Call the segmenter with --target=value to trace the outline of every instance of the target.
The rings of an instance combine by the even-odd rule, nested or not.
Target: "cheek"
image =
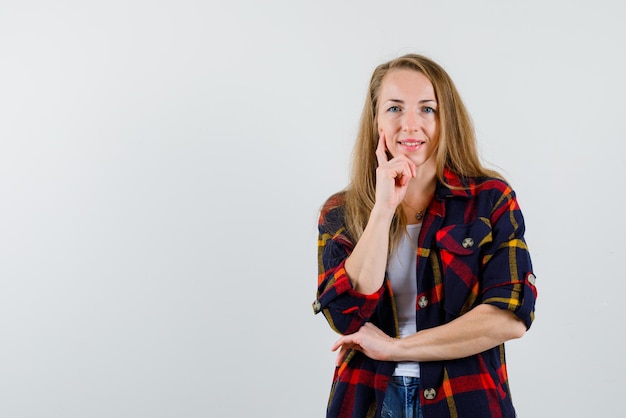
[[[392,147],[395,143],[393,139],[394,138],[388,135],[385,138],[385,142],[388,149]]]
[[[377,128],[379,135],[380,135],[384,134],[387,138],[388,137],[393,134],[393,130],[388,122],[378,120],[377,124]]]
[[[437,126],[435,126],[433,130],[433,138],[436,144],[439,143],[439,127]]]
[[[391,136],[386,136],[385,141],[387,154],[392,158],[397,156],[397,145]]]
[[[429,131],[430,135],[434,137],[438,137],[439,135],[439,123],[438,125],[437,121],[430,121],[432,122],[428,125],[429,127]]]

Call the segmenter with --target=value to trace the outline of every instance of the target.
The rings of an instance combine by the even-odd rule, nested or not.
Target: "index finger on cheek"
[[[388,161],[387,155],[386,152],[386,145],[385,141],[384,134],[381,134],[379,137],[378,144],[376,150],[376,154],[379,165],[383,163]]]

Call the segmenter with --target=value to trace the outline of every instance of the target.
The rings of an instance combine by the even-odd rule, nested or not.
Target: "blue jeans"
[[[392,376],[389,382],[385,393],[385,397],[383,402],[381,416],[383,418],[423,418],[420,402],[419,404],[419,378],[402,376]]]

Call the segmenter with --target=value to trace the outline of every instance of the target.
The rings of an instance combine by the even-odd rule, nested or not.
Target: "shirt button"
[[[436,390],[433,388],[429,388],[424,390],[424,398],[428,400],[431,400],[435,398],[436,396]]]
[[[320,312],[321,310],[321,303],[316,299],[312,305],[314,313],[316,314]]]
[[[472,247],[474,244],[474,240],[470,237],[468,237],[464,239],[462,243],[462,246],[467,249],[468,248]]]
[[[427,297],[425,296],[421,296],[418,300],[418,306],[423,309],[424,308],[428,305],[429,302]]]

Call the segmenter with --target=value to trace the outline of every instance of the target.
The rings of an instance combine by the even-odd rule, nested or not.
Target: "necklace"
[[[410,213],[415,213],[415,219],[420,222],[424,219],[429,204],[432,199],[433,195],[431,194],[425,201],[421,199],[419,200],[416,199],[418,202],[421,201],[423,205],[421,209],[416,211],[415,207],[410,206],[407,202],[402,202],[404,206],[406,216],[411,216]]]
[[[427,210],[428,204],[425,206],[420,210],[416,212],[415,213],[415,217],[417,220],[418,221],[422,221],[424,218],[426,210]],[[413,211],[415,211],[415,209],[405,203],[406,207],[410,208]]]

